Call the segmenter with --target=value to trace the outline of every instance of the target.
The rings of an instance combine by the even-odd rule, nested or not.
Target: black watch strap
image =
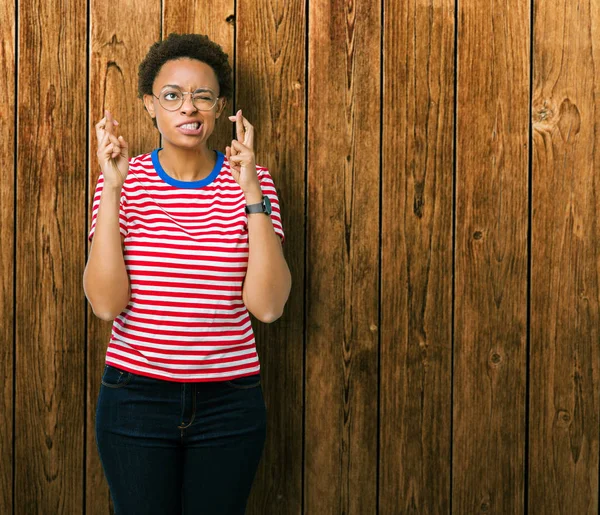
[[[253,214],[258,213],[271,214],[271,206],[269,198],[264,194],[262,202],[248,205],[246,205],[245,210],[247,214]]]

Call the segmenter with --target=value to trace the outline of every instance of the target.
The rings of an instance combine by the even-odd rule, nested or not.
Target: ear
[[[216,118],[219,118],[223,111],[227,103],[227,99],[223,97],[219,98],[217,110],[216,114]]]
[[[154,97],[152,95],[144,94],[143,99],[145,107],[148,112],[153,119],[155,118],[154,103],[153,99]]]

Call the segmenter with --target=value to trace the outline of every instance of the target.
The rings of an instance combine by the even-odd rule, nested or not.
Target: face
[[[215,106],[208,110],[201,110],[193,104],[191,94],[184,94],[189,92],[198,98],[197,104],[202,105],[211,94],[206,90],[212,90],[214,96],[219,96],[219,86],[217,77],[213,69],[206,63],[192,59],[183,58],[166,62],[160,70],[153,84],[153,95],[144,95],[144,104],[151,117],[155,118],[160,132],[165,140],[175,146],[185,148],[195,148],[202,144],[206,145],[206,141],[213,132],[217,118],[221,115],[226,103],[226,99],[220,97]],[[175,110],[171,111],[164,108],[157,97],[163,92],[163,103],[168,104],[164,100],[171,102],[177,97],[173,93],[177,88],[183,92],[183,104]]]

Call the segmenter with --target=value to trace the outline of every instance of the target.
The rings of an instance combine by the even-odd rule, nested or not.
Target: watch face
[[[269,215],[271,214],[272,210],[271,203],[269,197],[265,195],[264,197],[263,195],[264,208],[264,212]]]

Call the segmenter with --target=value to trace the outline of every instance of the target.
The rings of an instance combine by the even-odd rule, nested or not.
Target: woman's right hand
[[[114,133],[114,127],[118,125],[118,121],[114,120],[110,112],[106,109],[105,117],[96,124],[96,132],[98,143],[97,155],[104,179],[104,185],[111,187],[118,188],[122,187],[128,174],[129,166],[128,144],[122,136],[116,137]]]

